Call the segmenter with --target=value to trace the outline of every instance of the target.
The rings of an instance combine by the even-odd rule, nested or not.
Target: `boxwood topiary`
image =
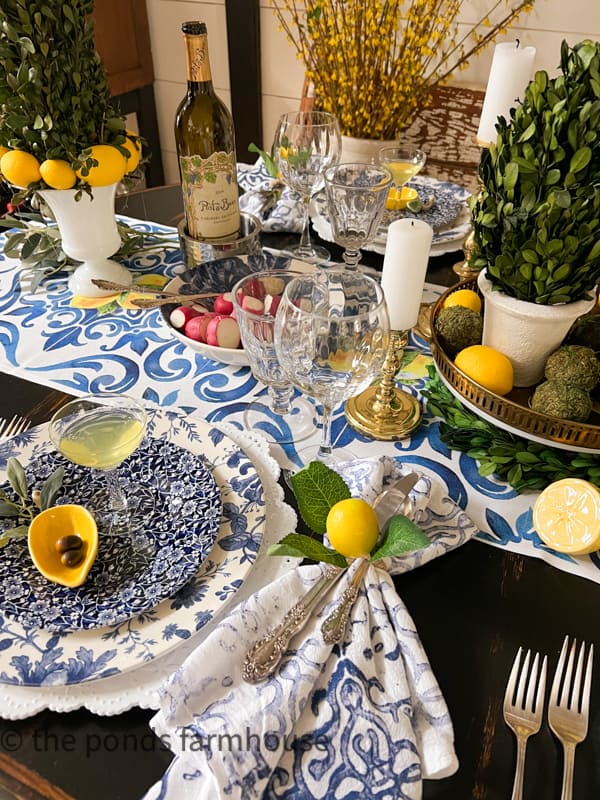
[[[518,299],[543,304],[566,303],[586,298],[600,280],[600,43],[584,40],[572,48],[562,42],[560,73],[551,79],[545,71],[538,71],[526,89],[523,103],[510,111],[510,120],[500,117],[496,126],[498,140],[482,152],[479,168],[483,191],[471,203],[471,213],[476,248],[469,264],[476,268],[486,268],[487,276],[496,289]]]

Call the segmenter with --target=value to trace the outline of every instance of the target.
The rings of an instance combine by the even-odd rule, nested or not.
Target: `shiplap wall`
[[[173,123],[177,105],[185,93],[185,68],[180,23],[191,18],[207,22],[211,63],[215,89],[226,104],[230,106],[225,0],[147,0],[155,77],[155,92],[166,183],[174,183],[179,181],[174,141]],[[536,66],[554,74],[559,61],[561,40],[566,39],[571,45],[585,38],[600,39],[600,0],[536,0],[533,11],[521,17],[517,25],[497,41],[512,41],[518,36],[523,46],[536,46]],[[303,83],[303,68],[278,25],[268,0],[261,0],[261,30],[262,100],[264,145],[268,150],[278,116],[297,107]],[[493,52],[493,44],[465,70],[456,75],[455,81],[485,87]],[[491,0],[465,0],[459,20],[466,23],[482,18]]]

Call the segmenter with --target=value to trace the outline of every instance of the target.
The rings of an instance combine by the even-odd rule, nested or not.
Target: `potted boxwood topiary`
[[[551,79],[545,71],[538,71],[525,92],[523,103],[511,111],[510,119],[498,118],[496,142],[482,152],[479,171],[483,188],[471,207],[475,246],[470,265],[481,269],[478,282],[485,299],[483,342],[504,352],[514,362],[516,386],[531,386],[541,378],[546,357],[559,345],[574,320],[593,306],[595,288],[600,280],[600,43],[586,40],[571,48],[563,41],[559,75]],[[547,319],[544,329],[528,333],[529,322]],[[496,306],[514,315],[509,321],[497,316]]]
[[[121,241],[114,214],[114,197],[117,184],[139,166],[141,149],[139,137],[126,129],[125,119],[112,107],[105,71],[94,47],[93,0],[47,0],[43,3],[25,3],[20,0],[2,0],[0,7],[0,172],[6,181],[16,188],[13,202],[18,202],[38,192],[54,213],[61,231],[63,250],[75,260],[86,261],[90,247],[95,255],[102,254],[103,277],[124,282],[130,277],[123,267],[105,259],[120,247]],[[99,294],[78,268],[70,280],[71,289],[80,294]],[[72,228],[67,219],[72,212],[76,224]]]

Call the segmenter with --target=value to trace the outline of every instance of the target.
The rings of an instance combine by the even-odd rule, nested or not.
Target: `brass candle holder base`
[[[480,268],[474,268],[470,266],[470,260],[476,248],[474,238],[474,231],[472,230],[465,239],[462,248],[464,252],[464,260],[460,261],[453,265],[452,269],[462,280],[475,277],[480,273]]]
[[[347,401],[345,407],[345,415],[350,425],[360,432],[376,439],[389,441],[406,438],[421,422],[422,412],[419,402],[411,395],[395,386],[395,376],[400,366],[404,349],[408,341],[408,331],[390,331],[390,343],[382,369],[382,380],[378,385],[374,385]]]

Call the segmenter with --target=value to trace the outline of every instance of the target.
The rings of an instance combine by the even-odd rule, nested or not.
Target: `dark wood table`
[[[516,756],[515,738],[502,720],[502,704],[506,682],[517,648],[521,645],[547,653],[552,674],[565,634],[599,644],[600,585],[558,570],[537,559],[524,557],[473,540],[459,549],[395,580],[396,587],[413,618],[452,715],[460,768],[452,778],[424,782],[424,800],[503,800],[510,797]],[[172,756],[153,735],[148,724],[154,712],[135,708],[119,716],[101,717],[84,710],[67,713],[43,712],[21,721],[0,720],[0,800],[52,798],[56,800],[135,800],[162,776]],[[562,771],[562,750],[544,722],[541,732],[528,742],[524,800],[559,800]],[[576,751],[574,800],[593,800],[600,797],[600,650],[594,673],[590,727],[586,741]],[[0,416],[28,415],[34,424],[45,422],[67,395],[1,373]],[[450,265],[461,257],[460,253],[432,260],[428,281],[449,284],[455,281]]]

